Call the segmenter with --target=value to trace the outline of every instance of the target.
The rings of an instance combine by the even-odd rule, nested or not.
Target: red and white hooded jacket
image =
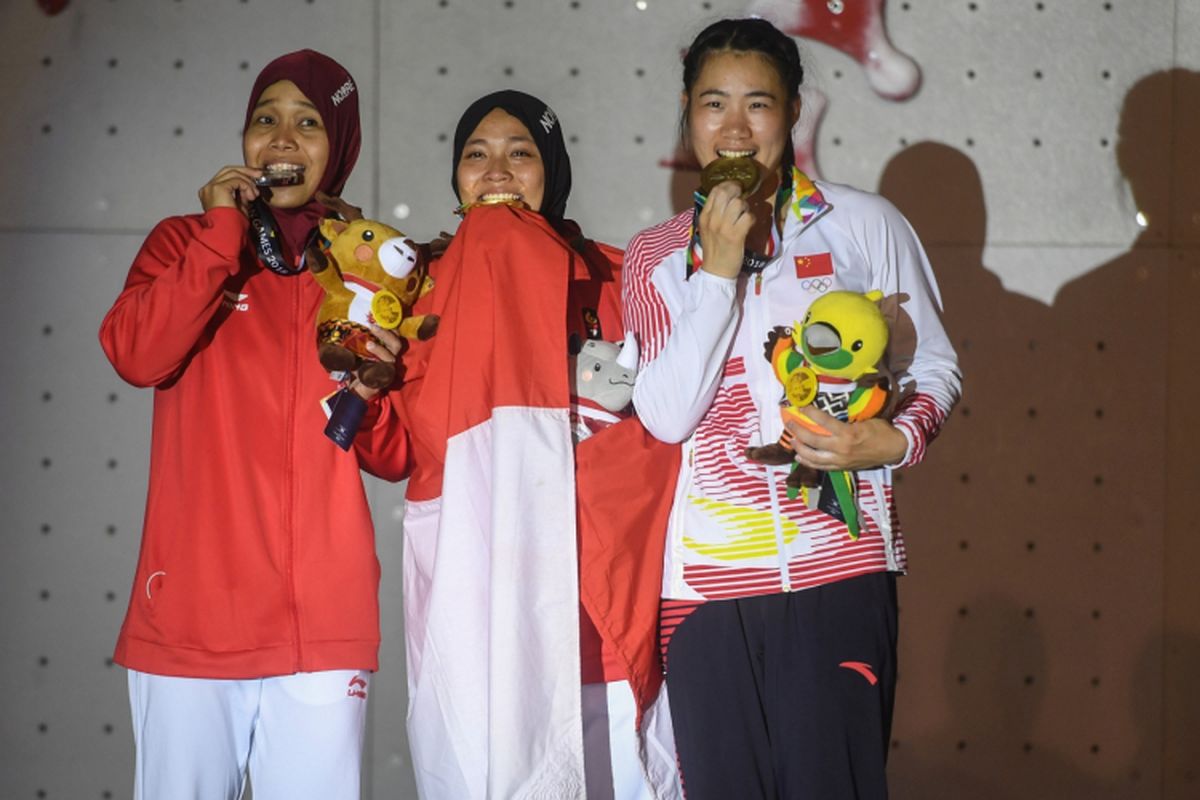
[[[637,235],[626,250],[624,296],[626,327],[637,334],[642,361],[634,397],[635,408],[647,430],[664,441],[684,443],[664,557],[662,597],[693,602],[792,591],[868,573],[905,570],[905,549],[893,503],[890,467],[860,471],[857,476],[862,535],[852,540],[843,522],[786,495],[788,467],[757,464],[745,458],[745,447],[777,442],[783,428],[778,406],[783,390],[764,354],[764,342],[774,326],[793,326],[814,299],[831,290],[882,290],[892,332],[885,363],[896,379],[902,399],[891,422],[908,438],[908,452],[897,467],[918,463],[959,396],[961,379],[955,353],[940,321],[940,300],[931,267],[907,220],[884,198],[840,185],[812,182],[796,169],[787,214],[773,260],[758,275],[731,280],[689,268],[692,211],[682,213]]]

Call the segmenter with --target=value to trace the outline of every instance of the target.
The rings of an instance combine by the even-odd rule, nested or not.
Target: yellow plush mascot
[[[831,291],[812,302],[803,320],[791,328],[777,327],[769,334],[764,351],[785,391],[780,410],[785,423],[794,422],[819,433],[828,433],[805,414],[802,408],[813,405],[844,421],[853,422],[877,416],[885,407],[889,394],[886,379],[878,373],[877,365],[886,349],[889,333],[887,323],[878,305],[883,293],[876,290],[863,294],[849,291]],[[802,493],[808,503],[810,488],[821,487],[817,508],[845,522],[851,537],[857,539],[861,531],[855,497],[855,478],[853,472],[839,471],[824,473],[795,464],[790,434],[786,429],[777,444],[747,448],[746,457],[760,463],[777,464],[794,463],[788,479],[789,498]]]

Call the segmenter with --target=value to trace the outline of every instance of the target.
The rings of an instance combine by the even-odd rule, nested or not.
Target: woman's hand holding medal
[[[198,191],[204,211],[217,207],[232,207],[247,213],[249,203],[263,194],[265,200],[271,199],[270,187],[284,187],[300,185],[304,181],[305,170],[303,166],[286,162],[275,162],[264,168],[246,166],[226,166]],[[318,198],[327,196],[317,191]]]
[[[198,193],[204,212],[216,207],[236,208],[246,214],[249,202],[258,197],[261,191],[255,182],[264,174],[262,169],[245,166],[225,166],[210,181],[200,188]]]
[[[701,175],[701,193],[707,198],[699,217],[699,233],[704,257],[701,269],[725,278],[735,278],[740,274],[745,254],[746,239],[756,222],[755,216],[751,213],[748,199],[759,186],[761,179],[757,164],[751,158],[717,158],[705,167]]]

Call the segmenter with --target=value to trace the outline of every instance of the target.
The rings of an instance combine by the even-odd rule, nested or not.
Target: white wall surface
[[[196,192],[221,165],[240,161],[239,131],[248,91],[257,71],[275,55],[308,46],[327,52],[351,69],[362,89],[365,148],[345,197],[420,239],[453,227],[449,140],[461,109],[484,92],[511,86],[539,95],[556,109],[567,133],[576,177],[568,210],[592,237],[622,246],[636,230],[673,212],[672,191],[691,182],[658,165],[676,146],[681,48],[714,17],[743,13],[750,3],[712,0],[73,0],[58,16],[46,16],[33,0],[2,0],[0,12],[0,250],[9,279],[0,321],[4,421],[0,529],[0,694],[0,793],[6,798],[105,798],[130,796],[133,754],[123,671],[108,660],[127,600],[137,550],[148,463],[150,393],[123,385],[103,358],[95,334],[145,233],[163,216],[199,210]],[[1128,251],[1142,230],[1114,154],[1123,100],[1139,78],[1175,67],[1200,69],[1200,2],[1193,0],[892,0],[886,4],[889,37],[922,68],[922,89],[907,102],[890,102],[871,92],[857,63],[824,44],[801,41],[811,85],[829,98],[815,148],[823,177],[875,190],[889,164],[932,142],[971,162],[978,174],[979,232],[932,227],[926,241],[939,271],[966,261],[1022,314],[1048,318],[1062,286]],[[959,680],[949,661],[989,658],[956,650],[976,641],[985,651],[998,642],[982,633],[954,639],[964,596],[984,597],[982,620],[1025,606],[992,564],[962,565],[914,602],[929,614],[905,620],[905,640],[925,643],[935,669],[903,680],[895,772],[916,781],[938,774],[942,761],[924,770],[902,745],[906,737],[956,741],[954,700],[944,687]],[[415,798],[405,737],[400,558],[402,487],[371,482],[383,578],[384,644],[371,706],[367,798]],[[1045,774],[1064,764],[1112,788],[1113,797],[1157,797],[1162,787],[1161,743],[1117,745],[1113,760],[1098,764],[1092,742],[1073,742],[1035,721],[1015,723],[1058,755]],[[1141,674],[1126,639],[1162,616],[1161,595],[1143,602],[1136,618],[1108,617],[1081,647],[1119,663],[1125,685]],[[1002,642],[1041,659],[1048,679],[1060,673],[1052,633],[1079,631],[1063,617],[1041,634],[1007,636]],[[1162,520],[1140,519],[1158,537],[1132,569],[1146,582],[1161,582]],[[1138,308],[1153,308],[1166,294],[1162,254],[1145,262],[1147,296]],[[1123,571],[1075,573],[1084,594],[1101,595]],[[991,787],[1012,764],[979,760],[966,770]],[[940,557],[909,524],[914,568]],[[999,466],[1024,477],[1023,456],[995,444]],[[1047,554],[1035,572],[1051,585],[1061,566]],[[1198,215],[1183,235],[1193,265],[1200,228]],[[1095,707],[1095,695],[1080,690],[1062,710]],[[1043,541],[1036,513],[1016,538]],[[936,547],[966,551],[953,530]],[[1159,720],[1162,699],[1151,699],[1146,719]],[[935,699],[906,706],[905,690]],[[964,438],[947,452],[981,451]],[[1146,781],[1124,783],[1133,762]],[[943,461],[939,475],[958,476],[959,466]],[[917,494],[906,508],[937,499]]]

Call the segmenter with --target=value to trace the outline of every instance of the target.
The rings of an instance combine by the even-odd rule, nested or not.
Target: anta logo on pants
[[[849,669],[860,674],[872,687],[879,681],[868,663],[853,661],[840,662],[839,667]]]
[[[347,696],[354,697],[365,700],[367,697],[367,682],[358,676],[354,676],[349,682],[347,690]]]

